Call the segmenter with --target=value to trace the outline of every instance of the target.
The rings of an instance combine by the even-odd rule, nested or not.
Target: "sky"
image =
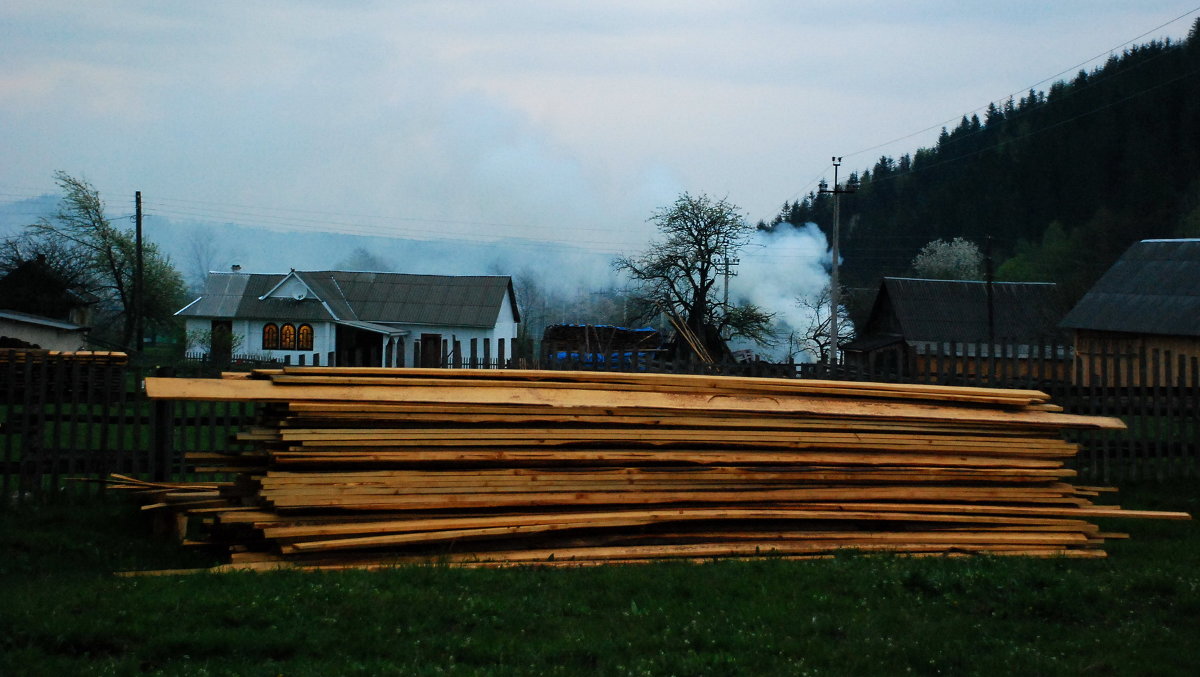
[[[128,213],[135,189],[143,193],[147,212],[174,219],[399,237],[486,240],[502,237],[562,242],[614,253],[635,253],[652,236],[647,217],[685,191],[727,198],[752,221],[771,219],[783,203],[802,196],[831,174],[829,157],[844,156],[845,170],[867,168],[882,154],[896,156],[933,143],[942,125],[1034,86],[1047,90],[1051,76],[1096,66],[1127,41],[1185,37],[1199,9],[1196,0],[1082,0],[979,2],[941,0],[787,1],[368,1],[298,0],[221,2],[6,0],[0,14],[0,203],[55,192],[53,173],[59,169],[93,182],[115,213]]]

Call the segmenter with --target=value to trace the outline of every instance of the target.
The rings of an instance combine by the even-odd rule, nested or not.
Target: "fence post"
[[[152,414],[151,451],[151,468],[154,481],[165,481],[169,479],[173,450],[172,438],[173,426],[173,400],[154,400],[151,410]],[[174,375],[174,370],[170,367],[160,367],[155,370],[155,375],[159,377],[170,377]]]

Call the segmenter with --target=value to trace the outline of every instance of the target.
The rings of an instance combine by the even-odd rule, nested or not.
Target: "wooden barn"
[[[841,346],[846,365],[871,373],[899,371],[918,375],[944,369],[943,361],[954,364],[952,371],[970,380],[978,375],[968,372],[984,368],[1018,375],[1034,360],[1043,373],[1065,375],[1069,356],[1062,348],[1065,338],[1057,327],[1063,308],[1056,285],[1051,283],[997,282],[991,284],[981,281],[938,280],[883,277],[867,321],[858,330],[856,339]],[[1046,361],[1059,364],[1046,370]]]
[[[1078,376],[1084,383],[1138,385],[1173,384],[1174,376],[1194,372],[1193,363],[1200,358],[1200,239],[1176,239],[1172,240],[1144,240],[1132,245],[1095,284],[1063,319],[1061,326],[1073,332]]]

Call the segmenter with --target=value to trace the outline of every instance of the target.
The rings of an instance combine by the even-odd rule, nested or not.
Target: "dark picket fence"
[[[847,365],[778,365],[760,362],[707,364],[684,360],[668,361],[651,354],[628,361],[566,360],[466,360],[462,367],[599,370],[945,384],[1040,389],[1070,413],[1120,417],[1129,427],[1124,431],[1085,431],[1071,434],[1084,447],[1074,463],[1083,478],[1101,482],[1200,476],[1200,364],[1196,358],[1151,350],[1100,350],[1082,358],[1066,359],[1061,346],[1026,352],[1001,348],[992,355],[975,347],[946,344],[912,360],[888,362],[888,368],[871,370]],[[220,453],[242,448],[234,435],[255,418],[257,406],[245,403],[149,401],[140,390],[143,371],[124,363],[89,360],[35,351],[0,351],[0,490],[1,502],[30,498],[106,491],[104,481],[112,472],[145,480],[220,479],[225,475],[196,475],[186,462],[185,453]],[[217,376],[217,369],[191,366],[167,374]]]
[[[1097,481],[1200,476],[1200,361],[1195,356],[1174,354],[1168,350],[1136,348],[1115,344],[1107,345],[1083,355],[1075,355],[1071,345],[999,345],[991,348],[982,343],[944,343],[933,345],[920,354],[898,352],[871,365],[855,364],[848,365],[808,364],[799,366],[801,378],[935,384],[1042,390],[1068,413],[1122,418],[1129,429],[1122,431],[1076,431],[1068,435],[1083,446],[1073,464],[1083,477]]]
[[[202,478],[189,471],[183,452],[224,452],[235,448],[234,434],[253,418],[256,407],[242,403],[210,402],[161,402],[148,400],[141,391],[143,371],[119,360],[85,359],[69,354],[55,354],[44,351],[0,351],[0,497],[0,502],[105,492],[104,480],[114,473],[149,481]]]

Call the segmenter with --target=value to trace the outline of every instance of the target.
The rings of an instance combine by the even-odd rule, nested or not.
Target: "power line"
[[[1149,35],[1200,11],[1200,5],[1170,20],[1120,44],[1102,52],[1086,60],[999,99],[994,99],[987,104],[950,119],[909,134],[861,150],[846,154],[845,157],[852,157],[876,150],[940,128],[958,121],[963,117],[976,114],[987,109],[988,106],[997,103],[1003,103],[1013,97],[1027,92],[1070,72],[1074,71],[1092,62],[1105,57]]]
[[[1032,137],[1046,132],[1147,94],[1156,90],[1200,73],[1199,69],[1193,70],[1164,82],[1149,87],[1145,89],[1052,124],[1043,128],[1001,140],[994,144],[960,155],[924,165],[919,168],[915,167],[903,172],[893,172],[879,179],[872,178],[872,183],[881,183],[930,169],[966,159],[1003,146],[1010,143]]]
[[[1002,104],[1013,97],[1025,93],[1053,80],[1124,48],[1153,33],[1182,20],[1200,11],[1200,5],[1163,23],[1077,64],[998,99],[994,99],[985,105],[931,126],[845,155],[842,157],[852,157],[864,154],[944,127],[957,122],[963,118],[986,110],[988,106],[998,102]],[[792,195],[788,202],[795,201],[798,197],[811,191],[831,165],[826,165],[818,176]],[[961,157],[967,157],[979,153],[979,150]],[[897,178],[896,173],[887,178]],[[981,132],[970,132],[969,136]],[[1095,83],[1089,82],[1088,88]],[[960,135],[956,140],[964,137]]]

